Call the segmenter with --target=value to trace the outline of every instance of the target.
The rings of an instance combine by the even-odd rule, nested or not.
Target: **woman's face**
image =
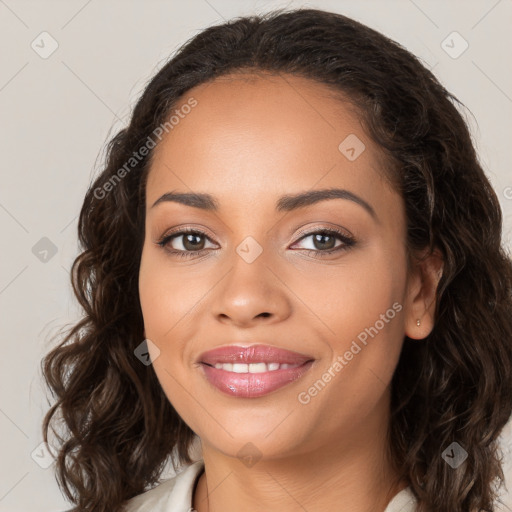
[[[389,387],[405,334],[415,338],[429,334],[417,326],[413,303],[418,281],[407,275],[404,202],[383,177],[378,148],[367,138],[356,115],[338,100],[332,98],[324,85],[289,75],[260,77],[251,79],[229,76],[190,90],[175,109],[181,114],[156,149],[148,178],[146,201],[146,231],[139,278],[141,306],[155,372],[170,402],[203,443],[227,455],[240,456],[242,448],[267,459],[311,451],[327,445],[333,449],[371,443],[377,433],[383,435],[389,412]],[[271,374],[270,366],[254,366],[265,372],[252,378],[244,374],[250,367],[236,367],[241,373],[205,366],[203,354],[212,349],[235,345],[243,347],[259,343],[305,355],[314,361],[298,371],[278,367],[285,382]],[[209,194],[217,208],[212,210],[208,201],[157,200],[167,194]],[[294,201],[295,196],[334,189],[345,191],[330,199]],[[193,108],[181,108],[192,96],[197,103]],[[176,235],[161,247],[157,242],[167,235]],[[178,233],[191,228],[200,234]]]

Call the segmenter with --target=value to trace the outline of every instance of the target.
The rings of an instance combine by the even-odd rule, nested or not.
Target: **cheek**
[[[346,260],[346,264],[333,267],[329,269],[324,268],[312,269],[308,272],[301,273],[301,278],[294,281],[294,288],[304,304],[313,312],[335,338],[344,340],[357,335],[359,331],[371,326],[397,302],[401,304],[404,296],[406,267],[401,254],[387,256],[385,252],[377,247],[372,250],[363,251]],[[396,319],[395,310],[392,310],[389,315]]]
[[[187,394],[178,382],[185,382],[187,370],[182,363],[186,347],[186,336],[180,330],[186,326],[187,312],[191,309],[188,303],[193,292],[180,281],[179,273],[166,271],[162,265],[161,256],[144,248],[139,273],[139,294],[144,323],[145,336],[157,347],[150,351],[152,365],[161,386],[169,401],[181,412],[186,409]]]
[[[139,295],[147,337],[152,336],[161,343],[170,337],[176,325],[186,318],[194,304],[198,302],[203,292],[197,287],[201,284],[185,271],[169,268],[165,261],[165,254],[158,254],[159,249],[150,249],[146,252],[143,251],[139,275]]]
[[[342,388],[354,390],[373,389],[372,382],[388,383],[396,366],[404,337],[404,292],[406,280],[405,256],[398,251],[385,251],[380,248],[362,252],[360,257],[354,258],[346,268],[333,271],[329,279],[323,279],[321,290],[315,288],[314,295],[307,300],[313,301],[322,321],[329,329],[329,343],[332,353],[331,360],[326,363],[327,368],[342,357],[341,366],[337,365],[339,378],[335,379]]]
[[[177,377],[181,383],[187,380],[187,374],[194,365],[194,355],[198,349],[190,342],[199,338],[198,331],[202,325],[198,318],[206,318],[205,305],[208,292],[214,284],[206,279],[205,275],[192,266],[180,263],[180,268],[167,259],[163,250],[150,248],[143,249],[139,274],[139,294],[144,323],[145,336],[158,347],[158,358],[154,359],[153,365],[165,391],[169,390],[178,385],[167,372]],[[209,272],[209,276],[216,273]]]
[[[319,305],[322,321],[329,327],[330,333],[328,340],[331,356],[323,361],[317,375],[304,385],[302,399],[306,400],[310,397],[312,406],[324,426],[358,422],[369,415],[382,401],[397,365],[403,340],[403,307],[400,294],[401,280],[400,275],[395,275],[395,271],[384,265],[380,267],[366,267],[364,273],[353,270],[345,275],[342,282],[330,282],[318,296],[322,301]]]

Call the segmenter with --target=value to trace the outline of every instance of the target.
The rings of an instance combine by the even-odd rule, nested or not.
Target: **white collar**
[[[192,511],[193,491],[197,479],[204,469],[204,461],[201,459],[188,466],[174,477],[164,481],[152,489],[133,498],[126,503],[124,512],[188,512]],[[416,499],[408,486],[393,497],[384,512],[415,512],[416,508]]]
[[[153,488],[129,500],[125,505],[124,512],[190,512],[192,507],[193,491],[195,482],[204,467],[204,461],[201,459],[188,466],[174,477],[164,481]]]

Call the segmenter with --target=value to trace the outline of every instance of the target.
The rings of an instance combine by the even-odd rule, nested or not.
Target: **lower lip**
[[[298,367],[277,370],[259,373],[240,373],[230,372],[210,366],[202,364],[206,377],[211,384],[221,391],[232,396],[247,398],[258,397],[263,396],[301,378],[309,369],[312,365],[314,361],[309,361]]]

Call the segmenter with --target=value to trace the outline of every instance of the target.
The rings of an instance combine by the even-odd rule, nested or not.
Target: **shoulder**
[[[201,473],[204,466],[203,460],[199,460],[188,466],[172,478],[163,481],[153,488],[143,493],[128,500],[124,505],[123,512],[165,512],[170,510],[178,512],[188,512],[191,508],[193,488],[197,477]]]

